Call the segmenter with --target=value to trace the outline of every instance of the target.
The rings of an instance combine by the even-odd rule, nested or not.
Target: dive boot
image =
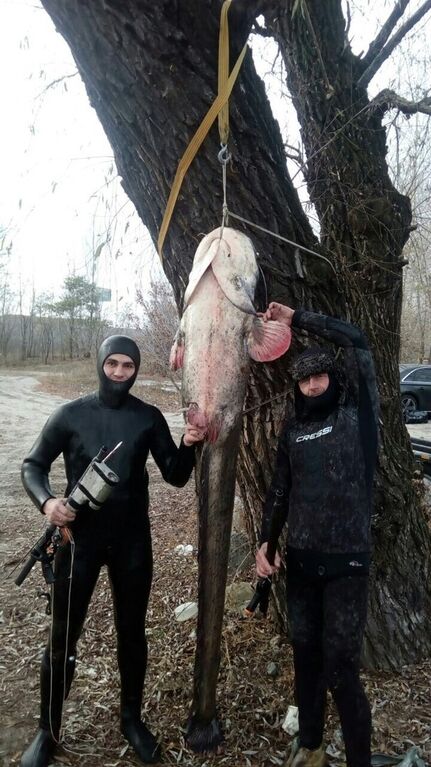
[[[129,743],[140,760],[145,764],[155,764],[160,762],[161,758],[161,747],[156,738],[147,727],[140,719],[132,719],[122,718],[121,731],[123,735]]]
[[[39,728],[32,742],[23,754],[20,763],[20,767],[47,767],[51,760],[55,750],[56,742],[49,731],[45,729]]]
[[[292,759],[288,760],[287,767],[323,767],[327,764],[326,753],[322,744],[318,749],[308,749],[301,746]]]

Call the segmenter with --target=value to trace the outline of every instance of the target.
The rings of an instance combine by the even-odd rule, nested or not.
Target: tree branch
[[[303,157],[298,147],[293,146],[286,142],[284,142],[285,152],[286,152],[286,156],[295,161],[297,164],[302,165],[303,163]]]
[[[393,30],[396,24],[403,14],[410,0],[397,0],[396,4],[392,12],[376,37],[370,45],[366,54],[362,59],[363,71],[366,71],[377,55],[381,50],[385,44]]]
[[[366,87],[378,70],[400,42],[403,38],[420,20],[431,8],[431,0],[427,0],[394,35],[375,57],[371,63],[359,79],[357,84],[362,87]]]
[[[53,88],[60,83],[72,78],[78,75],[79,73],[77,69],[76,71],[70,74],[66,75],[64,75],[56,79],[51,82],[38,94],[36,98],[39,98],[44,94],[50,89]]]
[[[424,98],[416,102],[410,101],[398,95],[393,90],[385,89],[378,94],[370,103],[370,108],[378,108],[385,112],[391,109],[397,109],[405,114],[410,115],[420,112],[426,114],[431,115],[431,97]]]

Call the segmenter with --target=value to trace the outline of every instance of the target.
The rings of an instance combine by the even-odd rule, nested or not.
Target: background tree
[[[30,300],[29,312],[26,314],[24,305],[25,291],[20,274],[18,296],[18,307],[19,315],[21,347],[20,352],[20,359],[23,361],[29,357],[33,356],[35,336],[34,337],[35,305],[36,299],[34,285],[32,288]]]
[[[0,358],[4,363],[7,359],[12,334],[13,324],[11,320],[11,315],[15,308],[14,295],[10,282],[9,265],[12,249],[12,243],[9,238],[7,230],[0,227]]]
[[[390,171],[396,185],[410,199],[412,208],[412,220],[414,229],[403,254],[408,263],[404,269],[402,322],[401,327],[401,362],[423,362],[429,358],[431,337],[430,286],[431,248],[431,123],[428,116],[418,112],[413,115],[395,111],[386,118]],[[431,54],[425,38],[426,27],[405,43],[391,86],[398,91],[403,87],[403,93],[408,95],[411,102],[419,102],[431,63]]]
[[[178,386],[178,381],[172,375],[169,365],[169,357],[174,337],[179,325],[178,311],[169,284],[152,279],[150,285],[146,287],[145,294],[141,289],[137,290],[137,302],[140,309],[139,315],[128,316],[128,323],[132,323],[138,331],[138,338],[142,360],[141,366],[143,370],[170,378]]]
[[[431,311],[430,248],[429,236],[422,231],[414,235],[406,248],[406,257],[409,263],[405,271],[403,308],[401,330],[401,362],[429,362],[431,358]]]
[[[57,314],[67,320],[67,331],[69,358],[72,359],[84,347],[84,355],[90,356],[94,339],[97,334],[97,328],[101,321],[101,312],[99,296],[95,284],[84,277],[71,275],[65,279],[63,297],[55,305],[55,310]]]
[[[37,317],[38,350],[45,365],[54,358],[54,349],[56,325],[56,318],[54,302],[54,296],[47,294],[41,294],[38,298],[35,304],[35,310]]]
[[[365,55],[354,55],[349,44],[348,27],[340,0],[288,0],[284,3],[236,0],[230,10],[232,60],[236,57],[258,15],[263,12],[266,26],[257,31],[275,37],[285,66],[287,84],[299,120],[306,158],[303,171],[320,226],[320,242],[315,235],[286,168],[285,147],[249,51],[231,102],[231,147],[234,158],[228,173],[230,207],[233,211],[314,250],[319,250],[331,260],[334,269],[257,231],[254,236],[270,299],[345,316],[365,328],[374,352],[380,388],[383,425],[374,517],[375,567],[365,648],[368,663],[384,665],[414,661],[429,652],[431,640],[431,605],[430,538],[412,483],[413,462],[400,409],[398,367],[402,283],[403,249],[411,230],[411,207],[408,198],[395,188],[387,172],[385,116],[393,108],[409,113],[431,110],[427,93],[413,104],[388,88],[370,100],[367,89],[372,77],[411,28],[431,7],[429,0],[404,23],[408,0],[399,0]],[[85,5],[78,0],[43,0],[43,4],[70,46],[91,101],[110,140],[124,187],[155,241],[176,167],[193,133],[215,97],[220,3],[209,0],[153,3],[146,0],[96,0]],[[166,242],[163,265],[180,307],[195,248],[201,235],[219,224],[222,200],[217,131],[212,129],[185,180]],[[255,535],[284,409],[280,395],[286,388],[286,359],[252,372],[247,399],[239,477],[248,513],[251,535]],[[265,297],[262,286],[257,297],[262,307]]]

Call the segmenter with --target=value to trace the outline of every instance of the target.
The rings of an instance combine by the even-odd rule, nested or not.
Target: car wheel
[[[409,394],[404,394],[401,398],[403,417],[406,418],[413,413],[418,409],[418,404],[414,396]]]

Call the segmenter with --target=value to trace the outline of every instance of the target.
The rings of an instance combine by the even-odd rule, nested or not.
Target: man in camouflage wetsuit
[[[377,451],[378,406],[373,360],[362,330],[350,324],[330,317],[271,303],[265,315],[266,319],[284,320],[294,329],[305,330],[344,348],[344,365],[340,367],[328,347],[308,347],[295,361],[291,372],[295,383],[295,413],[286,423],[280,438],[273,480],[264,506],[261,543],[256,559],[258,576],[268,576],[278,569],[280,561],[277,555],[274,567],[265,559],[276,497],[278,505],[277,514],[288,521],[286,560],[287,578],[287,603],[294,658],[296,700],[299,711],[299,748],[291,767],[321,767],[326,761],[322,743],[327,689],[331,692],[339,713],[345,745],[347,767],[370,767],[371,714],[369,704],[359,677],[360,654],[366,618],[370,545],[370,528],[373,477]]]

